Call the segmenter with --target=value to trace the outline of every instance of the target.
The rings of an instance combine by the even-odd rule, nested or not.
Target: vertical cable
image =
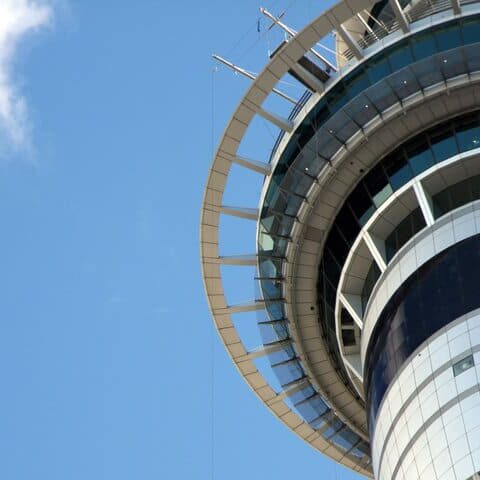
[[[210,322],[210,381],[211,385],[210,400],[210,439],[211,451],[210,460],[211,480],[215,480],[215,424],[214,420],[215,402],[215,350],[214,327],[213,322]],[[212,66],[211,71],[211,102],[210,109],[211,116],[210,120],[211,126],[210,155],[210,159],[212,159],[214,154],[214,137],[215,131],[214,127],[215,87],[215,75],[217,68],[212,58],[211,63]]]

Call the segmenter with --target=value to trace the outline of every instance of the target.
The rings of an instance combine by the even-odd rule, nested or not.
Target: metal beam
[[[420,181],[416,181],[413,185],[416,198],[420,207],[425,220],[427,226],[431,226],[435,223],[435,219],[433,213],[432,201],[431,200]]]
[[[451,0],[452,8],[455,14],[457,15],[461,14],[461,8],[460,1],[458,0]]]
[[[249,266],[255,266],[257,263],[257,257],[254,253],[249,255],[222,256],[219,257],[219,263],[226,265]]]
[[[340,293],[340,299],[341,303],[351,316],[357,325],[361,330],[363,329],[362,310],[362,301],[360,295],[357,295],[345,293]]]
[[[265,308],[265,302],[262,300],[256,300],[240,304],[228,306],[226,309],[219,309],[216,313],[229,313],[227,314],[241,313],[254,311],[261,310]]]
[[[282,130],[289,133],[293,131],[293,122],[278,115],[272,112],[266,110],[261,107],[252,104],[252,108],[261,116]]]
[[[233,70],[234,72],[239,73],[247,78],[251,80],[255,80],[257,76],[240,67],[218,55],[214,54],[213,53],[212,57],[219,62]],[[273,87],[272,92],[273,92],[291,103],[295,104],[298,102],[283,92]]]
[[[384,256],[382,254],[380,249],[373,237],[367,232],[364,232],[363,238],[372,256],[380,270],[383,273],[386,269],[386,264]]]
[[[297,63],[291,66],[291,70],[299,79],[303,85],[313,92],[323,93],[324,89],[323,83],[315,77],[315,76],[302,66]]]
[[[265,345],[261,346],[249,351],[247,355],[249,360],[251,360],[265,356],[280,350],[285,346],[290,344],[290,341],[281,341],[273,343],[275,344]]]
[[[389,3],[401,28],[404,33],[408,33],[410,29],[410,26],[407,17],[406,17],[402,7],[400,5],[398,1],[399,0],[389,0]]]
[[[271,20],[283,30],[291,37],[293,37],[298,33],[289,27],[280,20],[280,18],[276,17],[264,8],[262,6],[259,11]],[[318,52],[312,48],[309,51],[317,58],[323,62],[328,68],[336,72],[339,70],[334,64],[329,61]]]
[[[266,402],[269,406],[280,401],[282,401],[291,396],[310,385],[310,383],[307,378],[303,377],[296,381],[280,392],[272,399]]]
[[[342,24],[337,24],[336,27],[337,33],[342,39],[358,60],[362,59],[364,55],[362,49],[346,28]]]
[[[272,171],[272,166],[269,164],[250,159],[239,155],[229,158],[232,162],[254,171],[262,174],[265,176],[269,176]]]
[[[356,354],[352,355],[352,354],[348,355],[344,355],[343,359],[344,357],[345,362],[350,369],[351,371],[357,378],[360,382],[363,382],[362,368],[361,363],[361,359],[360,355]]]
[[[227,215],[253,220],[257,221],[259,214],[259,210],[254,208],[233,207],[227,206],[221,206],[221,213]]]

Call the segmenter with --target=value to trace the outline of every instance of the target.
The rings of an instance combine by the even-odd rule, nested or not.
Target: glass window
[[[474,310],[480,306],[477,277],[480,269],[480,235],[475,235],[448,248],[424,264],[402,284],[392,296],[387,304],[381,312],[369,343],[365,365],[365,375],[370,432],[374,427],[378,408],[391,381],[403,364],[422,343],[443,327],[467,312]],[[465,359],[454,368],[458,375],[470,367],[470,360]]]
[[[365,189],[364,184],[361,182],[355,189],[349,197],[348,204],[358,221],[361,226],[365,225],[368,220],[371,216],[375,210],[372,200]]]
[[[381,272],[377,265],[375,261],[373,261],[367,273],[364,284],[362,288],[361,298],[362,300],[362,311],[365,312],[367,304],[372,292],[375,285],[377,281],[380,276]]]
[[[382,165],[379,165],[366,175],[364,182],[369,193],[373,200],[374,205],[378,208],[382,204],[390,197],[393,192],[392,188],[386,175],[383,169]]]
[[[329,248],[331,252],[337,261],[338,265],[343,265],[348,255],[350,249],[350,245],[346,242],[339,230],[336,224],[334,224],[329,234]]]
[[[351,316],[345,308],[343,308],[341,312],[341,325],[344,326],[353,326],[354,322],[353,318]]]
[[[289,332],[287,322],[283,321],[277,321],[273,322],[263,322],[258,324],[263,343],[266,344],[275,343],[273,342],[284,340],[289,337]]]
[[[435,42],[434,36],[431,32],[427,32],[417,35],[411,39],[411,46],[415,60],[420,60],[433,55],[437,52],[437,48]]]
[[[363,68],[359,68],[350,74],[345,77],[344,82],[348,89],[348,95],[351,100],[358,94],[362,92],[366,89],[371,85],[370,79]]]
[[[397,71],[406,66],[411,64],[414,61],[411,49],[409,44],[401,45],[395,48],[390,51],[389,60],[391,66],[393,71]]]
[[[335,222],[342,235],[347,243],[351,247],[356,239],[360,231],[360,227],[352,212],[348,207],[349,206],[344,206],[340,211],[335,220]]]
[[[386,173],[392,186],[393,190],[397,190],[407,183],[407,182],[413,178],[413,173],[410,165],[404,155],[403,151],[399,151],[395,152],[386,158],[383,163]]]
[[[461,122],[456,128],[456,133],[460,151],[468,151],[468,150],[480,147],[480,127],[478,124],[478,118],[472,118]]]
[[[454,209],[480,198],[480,176],[474,176],[476,177],[471,177],[446,188],[434,195],[432,197],[435,218],[438,218]]]
[[[443,77],[442,73],[438,67],[438,62],[435,57],[431,57],[426,59],[419,63],[415,63],[410,67],[414,73],[420,86],[423,88],[425,88],[443,81]]]
[[[360,437],[347,427],[336,435],[332,440],[334,444],[344,451],[348,451],[355,445],[360,441]]]
[[[272,367],[281,385],[283,386],[288,384],[303,377],[303,371],[298,361],[294,359],[292,360],[274,365]]]
[[[356,345],[355,331],[352,329],[342,329],[341,334],[342,332],[342,340],[343,344],[345,347],[354,346]]]
[[[430,135],[431,148],[435,158],[436,162],[440,162],[447,159],[452,157],[458,153],[458,149],[456,139],[454,135],[450,124],[443,127],[435,129]]]
[[[459,361],[453,365],[453,369],[454,375],[455,377],[474,366],[474,359],[473,355],[470,355]]]
[[[386,239],[385,243],[387,262],[391,260],[397,251],[411,238],[426,225],[423,215],[419,207],[406,216],[389,235]]]
[[[341,81],[338,85],[327,94],[327,100],[330,112],[331,113],[338,111],[342,107],[347,103],[348,99],[347,92],[343,83]]]
[[[417,175],[422,172],[426,170],[434,164],[434,160],[432,151],[430,149],[425,135],[423,135],[419,138],[415,139],[407,144],[405,150],[414,174]]]
[[[460,26],[457,24],[447,27],[443,26],[435,31],[435,38],[440,52],[452,49],[462,45],[463,44]]]
[[[346,114],[350,116],[358,125],[363,126],[367,124],[371,120],[378,114],[376,108],[370,100],[365,94],[361,94],[349,103],[345,108]]]
[[[328,423],[328,427],[322,432],[322,436],[327,439],[331,437],[337,432],[345,426],[343,422],[338,419],[337,417],[333,417]]]
[[[467,20],[463,22],[462,29],[463,38],[465,44],[472,44],[480,41],[480,24],[477,18],[472,20]]]
[[[321,416],[325,414],[329,409],[327,405],[323,401],[320,396],[316,394],[310,398],[299,403],[295,405],[296,410],[297,410],[307,423],[309,423]]]
[[[370,79],[371,84],[374,84],[391,73],[391,68],[389,64],[388,59],[383,55],[372,59],[367,62],[367,68],[368,76]]]
[[[289,395],[289,398],[292,404],[296,404],[311,397],[316,394],[316,393],[310,384],[309,383],[306,387],[294,392],[293,394]]]
[[[452,50],[443,53],[437,56],[438,69],[441,70],[445,79],[449,79],[467,73],[467,62],[465,58],[462,50]]]

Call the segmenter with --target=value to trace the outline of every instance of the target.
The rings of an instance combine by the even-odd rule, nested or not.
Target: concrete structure
[[[206,186],[201,221],[201,252],[205,289],[217,329],[238,370],[265,405],[296,434],[324,454],[363,475],[384,480],[465,480],[478,477],[480,466],[480,293],[477,273],[480,269],[480,1],[467,0],[343,0],[321,15],[279,47],[261,73],[255,77],[228,124],[216,152]],[[256,221],[256,251],[224,257],[218,229],[224,215]],[[228,304],[221,275],[224,264],[240,268],[256,265],[260,295],[246,304]],[[223,194],[234,163],[265,178],[261,194],[250,205],[224,206]],[[259,116],[280,131],[270,158],[242,149],[248,129]],[[250,350],[244,346],[232,316],[258,310],[264,345]],[[281,81],[288,76],[308,88],[286,118],[277,113],[273,96],[290,102],[289,96],[281,94]],[[260,356],[267,356],[282,388],[276,391],[255,364]],[[335,59],[323,57],[318,46],[334,34],[336,43]]]

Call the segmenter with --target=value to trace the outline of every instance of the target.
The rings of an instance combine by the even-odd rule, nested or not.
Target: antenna
[[[283,30],[291,37],[296,36],[297,32],[286,25],[279,19],[284,15],[285,11],[280,17],[276,17],[267,10],[261,6],[260,12],[270,19],[273,23],[277,25]],[[322,61],[327,67],[336,72],[338,71],[337,67],[334,65],[319,53],[311,47],[310,51],[313,55]]]
[[[225,59],[219,55],[213,54],[212,57],[219,62],[233,70],[234,72],[239,73],[244,76],[251,80],[255,80],[256,76],[255,75]],[[288,101],[296,105],[298,102],[283,92],[275,88],[271,91]]]

